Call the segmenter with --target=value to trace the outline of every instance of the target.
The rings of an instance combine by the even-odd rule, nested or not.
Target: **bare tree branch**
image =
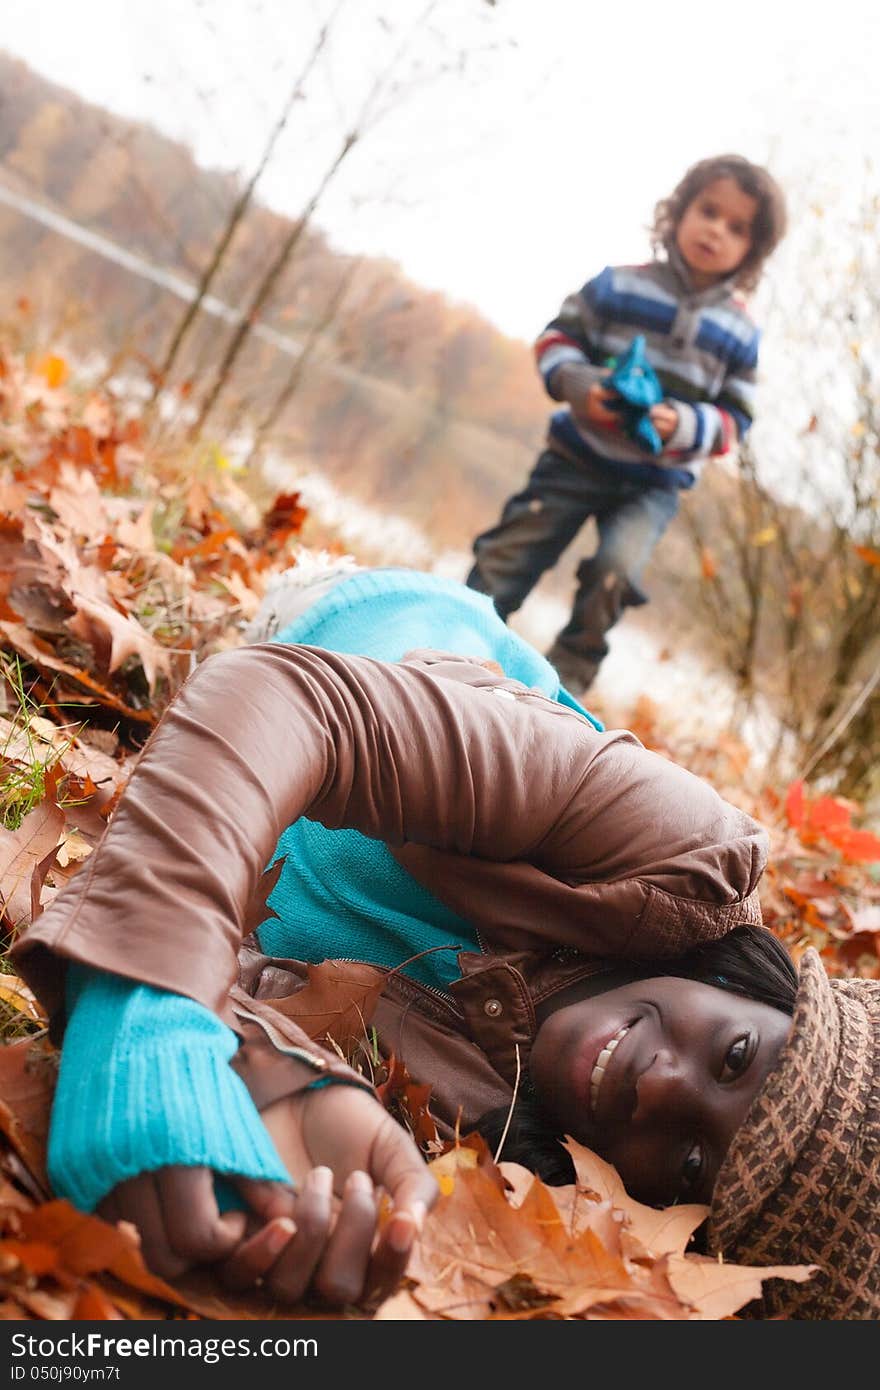
[[[153,394],[153,400],[165,384],[191,326],[204,300],[222,265],[231,242],[252,201],[257,186],[271,159],[278,141],[286,126],[295,103],[302,98],[304,85],[325,45],[333,23],[344,1],[339,0],[330,17],[320,31],[304,67],[294,83],[287,100],[271,132],[258,165],[234,205],[209,262],[199,279],[195,297],[187,307],[178,324],[158,371]]]

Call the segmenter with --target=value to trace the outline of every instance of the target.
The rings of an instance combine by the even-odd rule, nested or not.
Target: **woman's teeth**
[[[621,1028],[609,1041],[600,1053],[592,1071],[590,1081],[590,1101],[592,1113],[595,1116],[598,1095],[603,1077],[608,1064],[616,1048],[629,1031],[629,1024]]]

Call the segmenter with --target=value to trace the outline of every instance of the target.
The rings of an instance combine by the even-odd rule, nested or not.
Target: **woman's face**
[[[667,976],[632,982],[558,1009],[540,1023],[528,1065],[539,1100],[559,1130],[600,1154],[615,1166],[631,1195],[646,1203],[668,1205],[676,1201],[708,1202],[723,1158],[752,1101],[776,1061],[792,1022],[779,1010],[694,981]]]

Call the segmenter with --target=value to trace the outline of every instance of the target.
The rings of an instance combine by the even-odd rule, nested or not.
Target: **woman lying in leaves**
[[[765,1311],[779,1316],[868,1318],[880,1313],[880,1130],[876,1056],[880,986],[870,981],[829,982],[816,952],[806,951],[799,975],[760,919],[756,887],[766,861],[766,833],[696,776],[645,749],[626,731],[603,732],[560,688],[551,667],[498,620],[488,600],[457,584],[401,570],[348,573],[285,595],[252,645],[208,658],[177,695],[142,755],[101,846],[15,947],[16,960],[64,1038],[48,1155],[55,1188],[82,1208],[138,1224],[149,1263],[166,1278],[207,1263],[232,1287],[261,1281],[275,1298],[354,1302],[399,1280],[436,1185],[412,1138],[377,1101],[368,1082],[286,1017],[283,1002],[303,981],[306,961],[352,958],[393,970],[375,1011],[379,1047],[432,1087],[432,1109],[445,1129],[508,1128],[503,1155],[569,1181],[558,1136],[569,1135],[614,1163],[633,1196],[652,1203],[710,1202],[706,1247],[737,1263],[816,1263],[818,1271],[807,1283],[765,1282]],[[389,1194],[392,1216],[380,1221],[379,1188]]]

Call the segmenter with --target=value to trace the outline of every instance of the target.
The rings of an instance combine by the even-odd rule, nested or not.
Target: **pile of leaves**
[[[757,785],[749,775],[750,749],[732,734],[720,734],[710,743],[695,744],[682,729],[670,730],[649,697],[641,697],[627,724],[649,748],[680,762],[711,782],[726,799],[757,818],[770,834],[769,862],[759,885],[764,923],[780,936],[796,963],[808,945],[820,952],[829,975],[880,979],[880,834],[862,825],[862,808],[851,799],[811,792],[801,779],[781,789],[761,783]]]
[[[0,357],[0,607],[2,823],[0,827],[0,925],[7,946],[85,863],[104,831],[144,741],[183,679],[210,652],[238,643],[273,577],[301,556],[305,512],[294,494],[258,504],[218,451],[178,451],[148,431],[139,415],[110,390],[77,389],[58,354],[32,360],[8,351]],[[400,1066],[363,1050],[380,1098],[412,1131],[433,1165],[442,1191],[402,1287],[379,1308],[349,1310],[346,1316],[385,1318],[728,1318],[746,1306],[768,1277],[807,1278],[808,1269],[754,1270],[703,1259],[688,1247],[706,1209],[687,1206],[661,1213],[631,1201],[609,1165],[572,1143],[577,1182],[552,1189],[516,1165],[498,1164],[474,1136],[448,1146],[438,1142],[429,1109],[429,1088],[414,1085]],[[37,1002],[7,965],[0,989],[0,1316],[55,1319],[297,1316],[298,1309],[270,1308],[261,1296],[222,1298],[204,1277],[193,1276],[171,1287],[145,1269],[133,1227],[109,1225],[51,1197],[45,1169],[48,1116],[58,1063]],[[853,826],[858,807],[809,795],[797,786],[782,796],[766,789],[747,806],[771,827],[775,845],[764,889],[767,921],[796,953],[814,943],[836,972],[880,975],[880,885],[876,876],[880,840]],[[317,967],[299,1006],[309,1008],[311,1034],[338,1039],[346,1009],[362,1032],[372,981],[337,980],[329,967]],[[723,790],[745,753],[731,739],[707,750],[689,750],[687,761]],[[633,722],[644,741],[671,755],[643,707]]]
[[[0,357],[0,750],[3,780],[1,862],[4,927],[14,933],[67,881],[101,836],[135,758],[174,692],[197,663],[213,651],[242,642],[241,624],[254,615],[271,577],[291,563],[307,515],[295,496],[279,496],[260,512],[217,450],[179,456],[145,440],[141,419],[113,393],[73,389],[65,360],[54,353],[32,362],[8,352]]]
[[[299,536],[306,514],[296,497],[278,497],[261,517],[224,456],[213,449],[181,456],[145,447],[141,422],[122,401],[105,392],[72,390],[54,355],[30,368],[21,357],[0,357],[0,636],[4,647],[29,666],[29,692],[60,725],[82,716],[92,725],[120,728],[128,738],[148,730],[195,662],[222,645],[240,640],[240,620],[254,614],[271,573],[292,562],[288,545]]]

